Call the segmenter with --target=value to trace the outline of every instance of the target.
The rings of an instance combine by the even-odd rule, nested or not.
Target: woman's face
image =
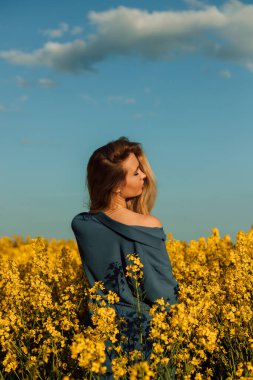
[[[139,162],[137,158],[134,153],[130,153],[130,154],[127,159],[123,162],[123,166],[127,169],[126,182],[125,186],[121,187],[121,194],[124,198],[128,198],[135,197],[141,194],[143,190],[144,178],[145,180],[146,176],[141,170],[139,167]]]

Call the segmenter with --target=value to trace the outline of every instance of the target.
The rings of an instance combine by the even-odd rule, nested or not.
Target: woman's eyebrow
[[[136,172],[140,166],[138,164],[138,166],[135,171]]]

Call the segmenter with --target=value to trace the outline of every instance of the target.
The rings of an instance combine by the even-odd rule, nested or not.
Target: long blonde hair
[[[87,166],[86,186],[88,187],[89,196],[90,198],[88,204],[90,212],[97,212],[106,208],[110,205],[113,195],[113,189],[117,186],[125,183],[127,173],[126,169],[122,166],[122,162],[127,159],[130,153],[134,153],[139,161],[140,169],[144,172],[146,176],[143,189],[142,194],[133,198],[126,199],[126,204],[128,209],[141,214],[149,215],[154,205],[157,194],[157,189],[155,175],[142,148],[141,143],[129,141],[127,137],[123,136],[118,139],[110,142],[94,151],[89,160]]]

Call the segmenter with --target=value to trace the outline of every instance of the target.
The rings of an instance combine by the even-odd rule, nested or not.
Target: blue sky
[[[89,1],[71,0],[51,1],[14,0],[0,2],[0,174],[1,178],[0,197],[0,236],[41,236],[69,239],[74,238],[70,225],[72,219],[78,212],[87,211],[88,194],[84,187],[87,161],[94,150],[108,142],[122,136],[141,143],[157,178],[158,196],[152,214],[160,218],[166,233],[171,232],[176,239],[188,241],[210,235],[212,227],[217,227],[222,235],[229,234],[234,241],[238,230],[248,231],[253,223],[252,129],[253,109],[253,6],[250,2],[228,1],[221,2],[193,0],[177,1],[120,1],[101,0]]]

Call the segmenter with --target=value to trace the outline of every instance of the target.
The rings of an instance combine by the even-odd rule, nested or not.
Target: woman
[[[88,162],[86,183],[89,193],[89,212],[81,212],[73,218],[71,226],[76,238],[85,273],[91,287],[98,281],[102,281],[107,291],[111,290],[118,294],[120,301],[113,305],[119,317],[123,316],[126,320],[128,328],[127,332],[128,340],[124,348],[128,350],[139,349],[144,349],[140,345],[138,315],[136,308],[137,302],[133,281],[126,276],[127,256],[130,252],[138,255],[143,266],[142,270],[144,275],[140,288],[142,299],[141,305],[144,336],[148,336],[149,324],[151,317],[148,312],[155,300],[162,297],[172,305],[178,302],[177,298],[179,287],[173,275],[170,261],[165,244],[166,237],[161,222],[157,217],[150,215],[157,195],[155,177],[140,143],[134,142],[123,136],[117,140],[110,142],[94,151]],[[151,348],[147,342],[144,351],[147,359]],[[108,352],[106,363],[111,371],[110,359]],[[114,378],[108,374],[107,378]]]

